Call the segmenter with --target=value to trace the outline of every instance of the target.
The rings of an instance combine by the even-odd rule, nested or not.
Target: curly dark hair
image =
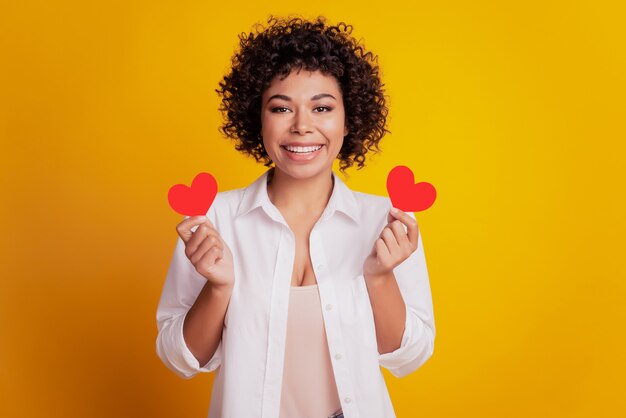
[[[333,26],[326,24],[326,19],[320,16],[314,22],[295,17],[281,19],[269,16],[267,29],[259,24],[255,27],[256,33],[240,33],[240,50],[233,55],[231,73],[224,76],[216,92],[223,98],[219,109],[225,118],[220,130],[226,137],[235,140],[237,150],[249,155],[269,166],[272,162],[264,147],[261,135],[261,96],[275,76],[287,77],[292,70],[320,71],[334,76],[338,81],[343,97],[348,132],[338,156],[342,173],[356,162],[358,170],[364,166],[365,154],[369,151],[378,152],[380,139],[387,133],[386,122],[388,111],[382,84],[379,76],[378,57],[370,52],[366,52],[362,44],[351,36],[352,26],[341,22]]]

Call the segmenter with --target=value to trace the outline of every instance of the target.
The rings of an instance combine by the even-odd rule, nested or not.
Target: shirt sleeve
[[[221,340],[215,353],[206,365],[202,366],[189,349],[184,339],[183,332],[183,325],[186,315],[206,282],[205,278],[197,272],[194,266],[185,255],[185,244],[179,236],[167,274],[157,310],[157,323],[158,333],[156,341],[156,351],[158,356],[165,365],[176,374],[185,379],[189,379],[199,372],[210,372],[215,370],[221,365],[222,357],[222,344]],[[213,212],[211,209],[207,215],[215,225]]]
[[[432,356],[434,348],[435,328],[431,293],[422,240],[422,235],[420,230],[417,249],[402,263],[394,269],[394,274],[397,281],[406,306],[406,315],[405,328],[402,338],[400,347],[394,351],[389,353],[379,354],[379,364],[396,377],[403,377],[415,371]],[[415,219],[414,213],[408,213],[411,217]]]

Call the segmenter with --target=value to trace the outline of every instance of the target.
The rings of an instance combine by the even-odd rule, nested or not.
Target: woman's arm
[[[215,370],[221,363],[220,343],[226,314],[234,284],[234,267],[232,253],[213,226],[214,215],[212,207],[206,218],[187,218],[176,227],[180,236],[167,275],[157,311],[157,324],[159,332],[157,338],[157,353],[166,366],[183,378],[189,378],[201,371],[207,372]],[[190,231],[197,225],[196,231]]]
[[[220,342],[224,325],[224,320],[232,292],[232,286],[215,286],[207,282],[201,291],[193,305],[189,310],[185,318],[183,326],[183,334],[186,344],[191,352],[198,361],[200,365],[204,365],[212,358],[216,351]]]
[[[379,354],[379,363],[397,377],[403,377],[420,367],[433,354],[435,333],[431,294],[422,241],[415,218],[412,213],[392,212],[388,215],[387,226],[383,230],[364,266],[364,274],[374,317]]]
[[[374,319],[378,349],[379,354],[389,353],[394,351],[400,347],[405,327],[406,317],[406,307],[393,271],[385,275],[377,276],[365,276],[365,280],[372,308]]]

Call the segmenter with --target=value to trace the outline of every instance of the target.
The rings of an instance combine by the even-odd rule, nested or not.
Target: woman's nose
[[[293,125],[291,129],[292,133],[298,133],[302,135],[308,132],[312,132],[312,123],[310,117],[306,111],[296,111],[293,118]]]

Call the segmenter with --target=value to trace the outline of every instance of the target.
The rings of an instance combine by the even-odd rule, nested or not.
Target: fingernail
[[[398,209],[394,207],[392,207],[391,210],[392,213],[396,214],[400,212],[399,209]]]

